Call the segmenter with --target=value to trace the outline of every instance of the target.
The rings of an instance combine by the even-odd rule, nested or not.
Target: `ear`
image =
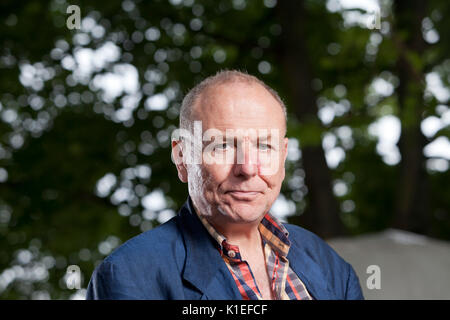
[[[187,168],[185,163],[184,162],[184,155],[183,142],[180,140],[172,140],[172,150],[171,154],[172,160],[175,164],[178,172],[178,176],[179,178],[183,183],[187,183],[188,179]]]
[[[284,157],[283,162],[285,162],[288,154],[288,142],[289,140],[286,136],[283,140],[283,147]]]

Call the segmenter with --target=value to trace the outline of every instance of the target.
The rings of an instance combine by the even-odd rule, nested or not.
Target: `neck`
[[[209,223],[220,233],[226,238],[228,243],[242,247],[242,246],[249,247],[259,246],[261,242],[261,236],[258,228],[260,221],[252,223],[231,223],[233,222],[223,223],[218,221],[210,220],[211,217],[207,217]]]
[[[212,221],[207,221],[221,234],[226,238],[229,244],[238,246],[240,253],[242,259],[248,261],[252,260],[255,256],[259,256],[264,255],[263,251],[263,247],[262,238],[258,228],[260,221],[256,223],[219,223]]]

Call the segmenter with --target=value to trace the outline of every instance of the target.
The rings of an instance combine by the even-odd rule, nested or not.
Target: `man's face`
[[[207,89],[196,102],[192,119],[201,122],[203,134],[202,164],[186,164],[189,193],[194,204],[201,213],[219,222],[248,223],[259,221],[270,208],[278,196],[285,173],[284,163],[286,158],[288,138],[284,138],[285,132],[285,118],[281,107],[271,94],[258,84],[232,83],[217,86]]]

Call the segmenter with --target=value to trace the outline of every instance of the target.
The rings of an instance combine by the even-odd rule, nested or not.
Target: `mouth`
[[[238,200],[249,201],[253,200],[261,194],[261,192],[257,191],[248,191],[234,190],[230,190],[232,191],[227,191],[226,194],[228,194],[234,198]]]

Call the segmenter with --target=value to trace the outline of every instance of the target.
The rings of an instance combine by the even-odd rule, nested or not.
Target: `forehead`
[[[258,84],[254,83],[237,82],[231,83],[223,84],[206,89],[201,95],[194,106],[193,119],[202,121],[202,125],[203,131],[213,128],[224,132],[228,129],[239,130],[258,130],[265,129],[270,131],[272,129],[284,130],[285,126],[285,120],[282,108],[278,102],[265,88]]]

